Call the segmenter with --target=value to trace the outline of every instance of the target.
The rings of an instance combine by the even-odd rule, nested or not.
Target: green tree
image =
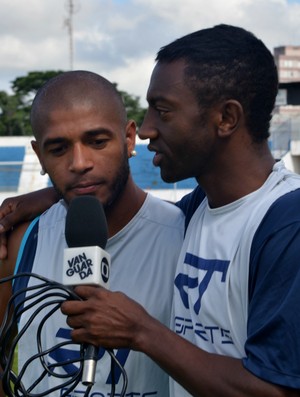
[[[11,96],[4,91],[0,91],[0,136],[23,135],[32,135],[30,124],[30,109],[32,101],[37,91],[47,80],[63,72],[61,70],[55,71],[52,70],[48,71],[33,71],[24,76],[18,77],[13,81],[11,86],[13,93]],[[129,119],[134,119],[139,127],[143,120],[146,110],[140,106],[139,97],[127,93],[127,92],[118,90],[116,82],[114,85],[123,98],[124,103]]]
[[[23,110],[23,105],[17,95],[8,95],[5,91],[0,91],[0,135],[3,136],[22,135],[26,135],[30,134],[31,129],[28,129],[28,124],[29,122],[27,114]]]
[[[46,81],[62,72],[63,71],[43,71],[29,72],[26,76],[18,77],[13,81],[11,86],[13,93],[11,96],[4,91],[0,91],[0,136],[7,136],[32,135],[32,131],[30,125],[30,109],[33,98],[37,91]]]
[[[118,84],[114,83],[115,86],[118,91],[122,97],[126,110],[128,118],[128,119],[132,119],[136,122],[138,127],[142,124],[146,111],[146,109],[141,107],[140,102],[140,98],[127,93],[128,92],[118,90],[117,85]]]
[[[38,90],[45,82],[63,72],[60,70],[57,71],[37,71],[29,72],[26,76],[18,77],[12,82],[12,89],[16,95],[23,97],[34,96]]]

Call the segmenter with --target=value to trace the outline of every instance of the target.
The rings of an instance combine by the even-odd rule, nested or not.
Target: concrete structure
[[[46,187],[51,185],[48,175],[42,176],[40,174],[41,167],[37,158],[31,147],[31,141],[34,137],[0,137],[0,203],[7,197],[21,194]],[[161,180],[159,168],[155,168],[152,163],[152,159],[154,154],[148,151],[147,146],[148,142],[137,139],[136,146],[137,156],[130,159],[130,165],[134,180],[141,188],[152,193],[153,195],[169,201],[176,201],[193,189],[197,184],[195,179],[190,179],[173,184],[167,184]]]
[[[279,81],[279,89],[271,127],[271,137],[270,141],[272,150],[275,157],[284,159],[286,166],[300,174],[300,46],[282,46],[274,48],[274,57],[278,69]]]
[[[274,55],[276,66],[277,64],[279,79],[280,83],[293,82],[300,82],[300,46],[282,46],[274,48]]]

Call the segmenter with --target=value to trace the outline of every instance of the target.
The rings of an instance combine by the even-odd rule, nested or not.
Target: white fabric
[[[176,265],[183,238],[184,216],[176,206],[162,201],[148,194],[143,206],[133,219],[118,233],[108,240],[105,250],[111,254],[112,262],[110,277],[110,290],[120,290],[143,305],[148,312],[165,324],[169,326],[171,310],[173,283]],[[41,216],[39,225],[38,244],[32,271],[34,273],[41,274],[49,278],[60,282],[62,275],[63,250],[66,245],[64,236],[65,218],[66,211],[62,203],[58,203]],[[128,377],[128,387],[126,395],[167,397],[168,393],[168,377],[156,364],[142,353],[131,351],[126,361],[125,367]],[[110,370],[110,359],[107,353],[99,360],[97,367],[96,382],[89,396],[100,397],[110,395],[111,386],[106,383]],[[47,324],[43,342],[46,346],[53,346],[64,339],[54,338],[59,328],[67,328],[64,318],[59,311]],[[32,356],[37,324],[33,324],[26,336],[22,338],[19,348],[19,362],[21,367],[27,357]],[[85,388],[80,384],[71,396],[81,396]],[[32,374],[32,379],[28,379],[28,385],[36,378],[36,368],[32,367],[28,374]],[[45,382],[49,382],[48,386],[44,384],[42,389],[50,387],[51,382],[57,382],[50,376]],[[120,393],[122,382],[121,377],[115,393]],[[21,321],[21,326],[27,321],[24,315]],[[51,396],[57,396],[61,393],[52,393]]]
[[[175,283],[180,285],[174,289],[174,312],[172,328],[183,337],[204,350],[210,352],[237,358],[245,357],[244,345],[247,335],[249,254],[253,237],[262,219],[272,203],[279,197],[288,192],[300,188],[300,177],[286,170],[282,162],[275,164],[273,171],[263,186],[256,191],[234,202],[219,208],[210,208],[205,198],[194,214],[189,224],[177,267]],[[191,396],[181,386],[171,380],[171,397],[177,397]],[[194,261],[192,265],[186,254],[193,254]],[[200,299],[201,305],[200,313],[195,305]],[[183,303],[187,295],[188,299],[187,308]],[[186,286],[188,278],[190,287]]]

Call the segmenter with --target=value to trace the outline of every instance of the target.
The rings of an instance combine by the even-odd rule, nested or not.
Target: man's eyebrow
[[[176,105],[176,101],[173,98],[162,95],[159,95],[155,96],[147,97],[148,105],[152,107],[161,106],[173,107]]]
[[[87,136],[107,135],[111,136],[113,133],[110,129],[106,128],[98,127],[100,128],[96,128],[89,130],[85,131],[84,135]]]
[[[48,146],[62,143],[67,141],[67,139],[62,137],[58,137],[54,138],[49,138],[45,139],[45,141],[43,143],[43,148],[47,148]]]
[[[161,101],[165,101],[165,98],[161,95],[157,95],[159,96],[149,96],[147,99],[147,100],[150,105],[154,105],[158,102]]]
[[[83,138],[86,137],[94,137],[100,135],[112,136],[114,134],[113,133],[110,129],[106,128],[98,127],[100,128],[96,128],[89,130],[88,130],[83,133]],[[51,145],[60,144],[69,141],[69,139],[65,137],[57,137],[51,138],[52,137],[45,139],[44,144],[43,142],[43,147],[46,148]]]

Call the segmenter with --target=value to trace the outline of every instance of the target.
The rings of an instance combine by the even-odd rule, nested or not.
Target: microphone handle
[[[87,345],[84,355],[84,360],[82,376],[82,384],[86,386],[89,386],[94,385],[95,381],[95,376],[96,368],[98,357],[99,348],[93,345]]]

